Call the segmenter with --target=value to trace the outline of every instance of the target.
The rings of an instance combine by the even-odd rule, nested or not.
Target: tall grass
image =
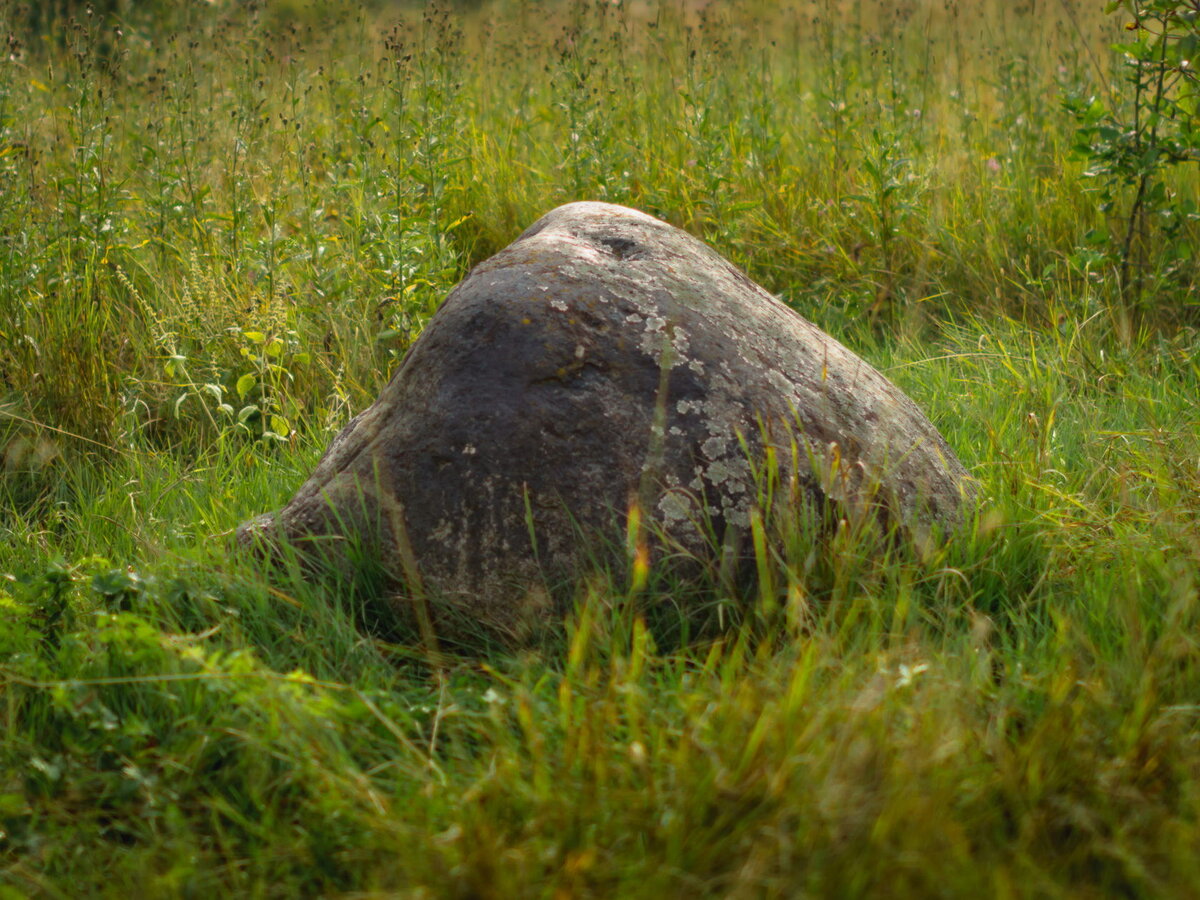
[[[1073,150],[1077,124],[1062,102],[1114,84],[1108,42],[1121,27],[1092,3],[485,3],[479,8],[117,4],[115,13],[39,15],[0,1],[0,281],[0,891],[19,895],[908,896],[1188,896],[1197,884],[1200,493],[1194,229],[1162,249],[1160,295],[1134,318],[1088,236],[1107,225]],[[271,573],[227,550],[230,528],[290,496],[337,428],[369,401],[455,281],[556,203],[585,197],[635,205],[691,230],[873,362],[924,407],[979,480],[984,505],[965,533],[943,546],[903,546],[850,523],[825,531],[781,516],[760,536],[757,585],[636,570],[601,572],[579,583],[570,615],[526,649],[484,647],[432,661],[419,635],[391,629],[369,576],[307,579],[296,566]],[[1173,188],[1195,198],[1195,172],[1179,171]]]

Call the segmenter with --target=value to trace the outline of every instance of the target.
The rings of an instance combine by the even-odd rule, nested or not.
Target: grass
[[[1108,43],[1122,26],[1091,3],[792,3],[534,5],[496,0],[478,10],[238,5],[119,6],[114,20],[78,7],[31,30],[26,10],[0,0],[0,31],[11,34],[0,72],[0,887],[4,896],[655,896],[1190,896],[1199,882],[1200,486],[1194,227],[1147,257],[1148,308],[1128,309],[1096,242],[1110,224],[1095,202],[1062,100],[1113,85]],[[967,532],[940,548],[892,546],[850,526],[820,535],[804,522],[776,522],[757,560],[773,591],[616,572],[583,580],[562,626],[527,648],[478,647],[433,666],[417,635],[386,632],[369,577],[305,581],[295,571],[272,574],[228,550],[230,529],[291,496],[337,429],[370,401],[452,284],[553,205],[582,197],[631,204],[689,228],[881,369],[926,410],[979,481],[986,502]],[[1200,193],[1195,170],[1179,169],[1172,186],[1184,198]]]

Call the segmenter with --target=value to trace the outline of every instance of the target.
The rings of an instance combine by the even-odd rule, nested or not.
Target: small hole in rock
[[[625,259],[634,255],[639,249],[638,245],[635,241],[627,239],[615,237],[601,237],[596,240],[607,248],[612,255],[618,259]]]

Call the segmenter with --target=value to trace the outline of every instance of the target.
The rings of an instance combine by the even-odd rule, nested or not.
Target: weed
[[[1113,46],[1122,57],[1122,74],[1116,90],[1106,97],[1074,95],[1066,103],[1079,122],[1077,151],[1090,163],[1086,175],[1098,179],[1101,205],[1111,224],[1108,232],[1096,237],[1117,263],[1121,297],[1133,313],[1142,314],[1148,282],[1158,294],[1174,287],[1186,296],[1196,277],[1188,264],[1192,255],[1179,256],[1198,220],[1197,201],[1188,177],[1170,178],[1171,170],[1200,163],[1200,134],[1197,104],[1200,81],[1193,62],[1200,47],[1200,4],[1193,2],[1130,2],[1110,2],[1106,10],[1127,16],[1128,39]]]
[[[343,894],[625,896],[1189,895],[1200,881],[1197,729],[1200,481],[1196,470],[1195,180],[1189,3],[1126,3],[1117,19],[1092,2],[796,2],[387,5],[268,3],[0,3],[0,893],[134,896]],[[926,410],[977,479],[980,508],[961,533],[941,542],[897,541],[860,517],[798,503],[767,470],[752,533],[705,564],[655,556],[635,516],[589,579],[530,594],[528,650],[499,647],[465,621],[451,643],[432,614],[403,621],[393,582],[369,547],[318,578],[291,555],[273,568],[226,548],[235,524],[285,501],[341,426],[373,398],[455,281],[560,200],[588,198],[631,204],[689,228],[879,367]]]

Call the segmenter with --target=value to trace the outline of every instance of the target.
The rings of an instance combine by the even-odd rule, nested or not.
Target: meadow
[[[140,1],[35,5],[0,3],[0,446],[0,896],[921,897],[1195,896],[1200,884],[1200,325],[1200,142],[1190,65],[1130,67],[1159,45],[1111,48],[1145,33],[1126,3],[1111,13],[1092,0],[878,0],[399,4]],[[339,428],[367,405],[455,283],[551,207],[579,198],[633,205],[691,231],[881,370],[925,409],[978,481],[982,503],[967,529],[942,545],[916,548],[847,527],[819,533],[782,523],[761,549],[753,587],[606,570],[581,579],[560,625],[523,647],[465,646],[434,656],[418,635],[387,629],[370,578],[305,579],[232,552],[234,526],[289,499]]]

